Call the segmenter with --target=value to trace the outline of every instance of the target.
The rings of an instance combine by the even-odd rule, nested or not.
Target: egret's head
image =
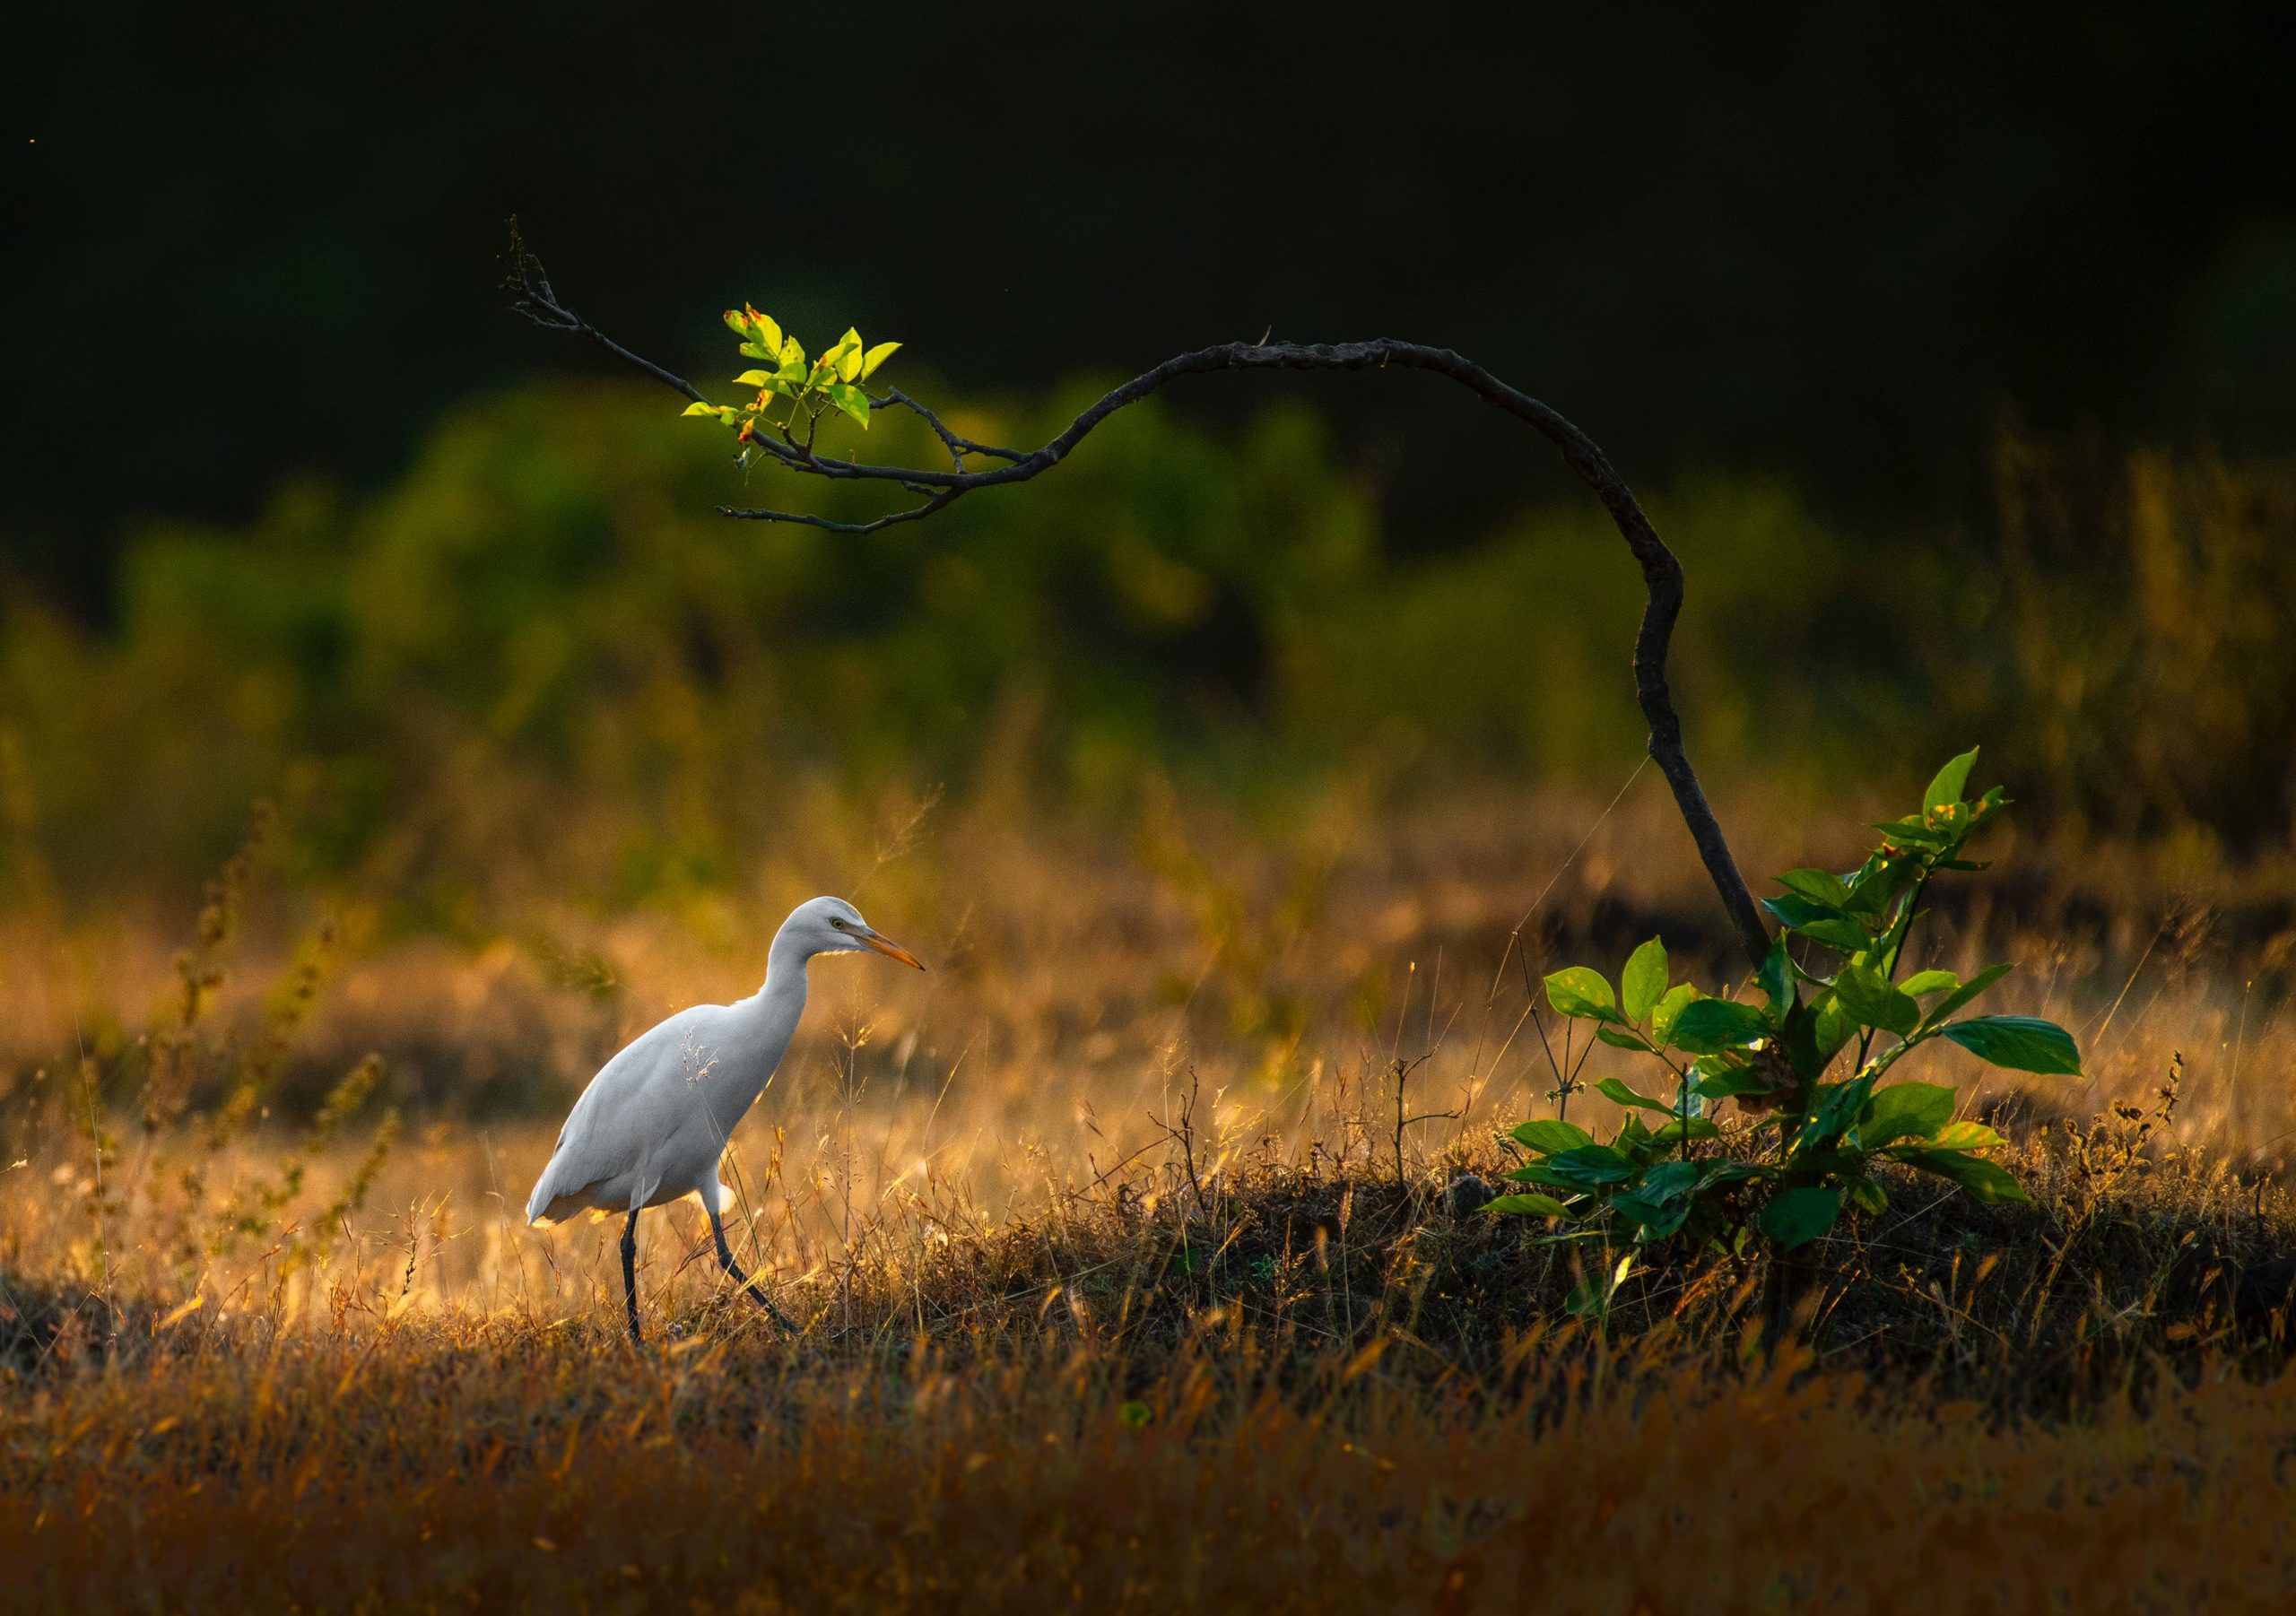
[[[909,951],[875,932],[849,901],[824,895],[807,901],[792,912],[776,941],[796,943],[806,955],[848,951],[874,951],[922,970],[926,968]]]

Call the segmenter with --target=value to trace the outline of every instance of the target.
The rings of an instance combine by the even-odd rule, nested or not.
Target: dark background
[[[2274,449],[2296,421],[2296,128],[2285,44],[2266,5],[1859,7],[1526,8],[1473,24],[1413,7],[1366,28],[1281,6],[858,7],[859,22],[756,6],[664,11],[578,3],[539,6],[112,6],[8,24],[4,240],[0,269],[11,379],[0,572],[100,621],[122,533],[149,513],[242,520],[284,476],[318,472],[363,485],[392,473],[436,411],[475,391],[597,361],[511,317],[496,289],[504,216],[517,212],[570,301],[627,342],[709,380],[726,353],[716,310],[748,296],[817,341],[848,324],[909,343],[903,363],[955,392],[1024,392],[1077,371],[1131,370],[1213,339],[1404,336],[1456,345],[1580,420],[1638,481],[1719,460],[1789,472],[1839,509],[1952,513],[1981,496],[1982,448],[1994,421]],[[1516,436],[1424,383],[1370,388],[1318,385],[1388,497],[1397,543],[1440,545],[1532,491]],[[1183,402],[1214,413],[1241,401],[1214,382]]]

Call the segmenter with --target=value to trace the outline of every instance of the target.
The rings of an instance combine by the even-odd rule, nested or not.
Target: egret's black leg
[[[636,1232],[639,1209],[633,1207],[629,1213],[620,1247],[624,1278],[629,1334],[633,1345],[642,1345],[638,1301],[635,1284]]]
[[[767,1312],[781,1328],[796,1334],[796,1326],[765,1295],[756,1283],[746,1275],[735,1259],[724,1230],[720,1214],[713,1200],[709,1200],[707,1210],[719,1262],[722,1267],[750,1299]]]

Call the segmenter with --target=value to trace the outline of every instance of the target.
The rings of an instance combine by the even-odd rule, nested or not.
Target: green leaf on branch
[[[2001,963],[1986,969],[1954,989],[1949,995],[1927,1011],[1926,1021],[1932,1024],[1939,1022],[1979,996],[1987,988],[2014,969],[2013,963]]]
[[[1587,967],[1571,967],[1544,977],[1545,989],[1551,1006],[1565,1017],[1606,1021],[1620,1020],[1610,984],[1597,972]]]
[[[1900,1082],[1878,1090],[1862,1108],[1857,1124],[1862,1146],[1870,1151],[1901,1139],[1929,1139],[1952,1121],[1957,1092],[1950,1087],[1919,1082]]]
[[[1596,1085],[1597,1091],[1619,1105],[1645,1109],[1670,1116],[1674,1114],[1676,1108],[1633,1091],[1625,1082],[1614,1077],[1604,1079]]]
[[[869,425],[871,406],[865,395],[860,388],[847,382],[833,381],[827,384],[824,390],[832,404],[865,429]]]
[[[902,346],[900,342],[886,342],[868,349],[863,359],[860,373],[861,379],[868,379],[883,363]]]
[[[1863,1023],[1909,1038],[1923,1020],[1920,1006],[1915,999],[1888,982],[1870,967],[1854,960],[1844,967],[1834,980],[1833,991],[1838,1003]]]
[[[1525,1122],[1512,1130],[1510,1137],[1526,1147],[1543,1155],[1549,1155],[1592,1145],[1596,1142],[1592,1135],[1582,1128],[1561,1120],[1548,1118]]]
[[[1701,997],[1684,1006],[1674,1021],[1672,1041],[1674,1046],[1693,1054],[1709,1055],[1752,1044],[1769,1036],[1772,1030],[1768,1017],[1756,1006],[1723,999]]]
[[[1549,1157],[1544,1165],[1551,1174],[1567,1183],[1589,1188],[1622,1182],[1633,1177],[1637,1167],[1633,1160],[1622,1151],[1598,1143],[1560,1151]]]
[[[1622,976],[1620,1003],[1627,1021],[1639,1025],[1650,1018],[1668,987],[1668,960],[1661,940],[1654,937],[1638,947],[1628,959]]]
[[[1839,909],[1796,895],[1762,899],[1762,907],[1790,931],[1844,951],[1856,952],[1871,944],[1872,935],[1865,925]]]
[[[1839,1191],[1825,1186],[1805,1186],[1783,1191],[1761,1212],[1761,1222],[1763,1231],[1782,1247],[1792,1249],[1828,1233],[1838,1221],[1842,1203]]]
[[[1650,1133],[1649,1142],[1653,1147],[1661,1149],[1676,1144],[1686,1136],[1692,1141],[1719,1138],[1721,1131],[1718,1124],[1706,1117],[1692,1117],[1686,1120],[1677,1117]]]
[[[1851,895],[1849,887],[1840,876],[1813,868],[1802,868],[1785,873],[1773,878],[1791,891],[1817,904],[1838,910],[1847,904]]]
[[[1533,1193],[1516,1193],[1496,1196],[1481,1209],[1486,1213],[1544,1217],[1562,1217],[1570,1215],[1564,1204],[1552,1196]]]
[[[1659,1001],[1651,1016],[1651,1038],[1662,1049],[1672,1043],[1674,1031],[1683,1009],[1700,996],[1699,991],[1692,984],[1683,983],[1672,987]]]
[[[2081,1075],[2078,1047],[2070,1034],[2054,1023],[2039,1018],[2015,1015],[1983,1016],[1945,1025],[1942,1035],[1990,1064],[2008,1069],[2043,1074]]]
[[[1903,847],[1918,847],[1934,849],[1942,847],[1952,838],[1953,833],[1933,825],[1921,817],[1907,817],[1897,821],[1874,822],[1872,828],[1883,831],[1892,843]]]
[[[1671,1204],[1654,1202],[1639,1192],[1628,1192],[1614,1196],[1609,1204],[1615,1214],[1637,1227],[1637,1238],[1645,1240],[1663,1239],[1678,1230],[1688,1217],[1690,1207],[1686,1203]]]
[[[1913,1168],[1942,1177],[1960,1186],[1979,1202],[1987,1203],[2028,1203],[2031,1197],[2007,1170],[1984,1158],[1955,1150],[1902,1145],[1891,1148],[1886,1153]]]
[[[1791,1145],[1789,1155],[1805,1158],[1810,1152],[1830,1150],[1838,1142],[1862,1110],[1874,1085],[1874,1076],[1870,1073],[1846,1082],[1820,1085],[1815,1091],[1813,1106]]]
[[[1916,973],[1901,985],[1902,992],[1917,997],[1959,987],[1961,982],[1955,973],[1942,969],[1930,969]]]
[[[1767,1092],[1770,1086],[1749,1067],[1725,1065],[1718,1056],[1708,1056],[1696,1063],[1693,1068],[1697,1094],[1703,1099],[1715,1099]]]
[[[1795,990],[1793,971],[1785,937],[1781,936],[1774,940],[1755,977],[1768,1001],[1772,1021],[1782,1022],[1793,1002]]]
[[[1984,1124],[1966,1119],[1948,1123],[1923,1138],[1920,1142],[1937,1149],[1962,1151],[1979,1151],[2000,1147],[2008,1142],[1999,1133]]]
[[[1923,873],[1919,858],[1903,856],[1885,857],[1877,853],[1851,882],[1852,893],[1843,910],[1852,916],[1880,919],[1898,896]]]
[[[1940,810],[1958,804],[1963,799],[1967,780],[1980,749],[1973,749],[1952,759],[1939,770],[1925,792],[1922,804],[1925,820]]]
[[[1857,1032],[1862,1024],[1841,1002],[1837,993],[1830,987],[1813,1002],[1812,1033],[1813,1047],[1821,1067],[1840,1050]]]

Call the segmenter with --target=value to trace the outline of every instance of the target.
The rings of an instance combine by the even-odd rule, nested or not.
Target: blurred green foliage
[[[1627,669],[1640,580],[1597,506],[1532,456],[1523,514],[1482,543],[1414,560],[1385,552],[1376,508],[1310,413],[1282,407],[1222,434],[1151,404],[1124,412],[1054,476],[865,538],[726,523],[713,508],[738,489],[721,439],[682,422],[650,393],[603,386],[498,395],[450,413],[394,486],[353,503],[315,485],[288,488],[248,529],[150,528],[127,552],[117,627],[96,635],[21,597],[0,626],[0,786],[11,866],[76,893],[187,887],[230,847],[253,798],[278,797],[300,870],[450,909],[495,870],[560,860],[554,888],[608,905],[729,878],[771,835],[773,804],[803,781],[862,790],[1014,770],[1062,802],[1122,811],[1149,766],[1245,793],[1373,761],[1405,791],[1474,778],[1620,778],[1641,743]],[[2286,837],[2296,796],[2296,675],[2282,644],[2296,600],[2296,482],[2285,466],[2074,456],[2012,443],[2001,453],[1999,530],[1956,537],[1839,530],[1780,481],[1705,475],[1648,495],[1691,580],[1674,663],[1693,752],[1710,776],[1843,779],[1984,736],[2031,808],[2116,833],[2202,832],[2234,847]],[[958,430],[1001,441],[1038,442],[1094,391],[1081,384],[1032,413],[951,412]],[[778,482],[773,499],[848,517],[874,514],[870,489]],[[877,421],[874,454],[927,465],[938,447],[907,416]]]

